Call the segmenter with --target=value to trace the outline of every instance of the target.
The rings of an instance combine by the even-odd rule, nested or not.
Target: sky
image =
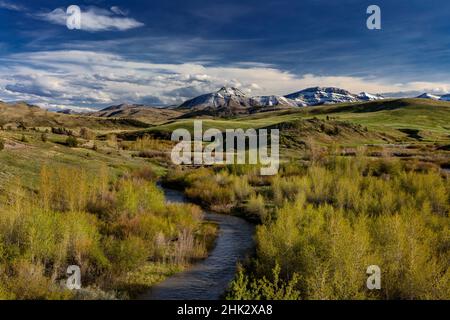
[[[441,94],[450,93],[450,2],[446,0],[341,0],[337,1],[323,0],[167,0],[137,1],[75,0],[67,1],[45,0],[0,0],[0,100],[9,102],[18,100],[51,108],[95,109],[122,103],[134,103],[158,106],[175,105],[198,95],[218,90],[223,86],[234,86],[251,95],[285,95],[312,86],[335,86],[357,93],[361,92],[382,93],[392,96],[413,96],[426,92]],[[369,30],[366,25],[368,6],[376,4],[381,8],[381,30]],[[66,8],[76,4],[81,10],[81,29],[69,29],[66,25],[67,17]]]

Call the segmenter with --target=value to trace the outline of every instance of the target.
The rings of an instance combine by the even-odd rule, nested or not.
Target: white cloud
[[[24,11],[25,9],[23,6],[6,1],[0,0],[0,9],[5,9],[15,11]]]
[[[109,9],[113,12],[118,15],[122,15],[124,16],[128,15],[128,11],[121,8],[117,6],[113,6]]]
[[[390,92],[422,92],[426,91],[447,93],[450,87],[447,83],[425,82],[391,83],[384,79],[372,80],[356,77],[334,76],[319,76],[310,74],[299,76],[273,67],[254,64],[244,68],[240,63],[236,66],[204,66],[198,63],[170,64],[161,64],[144,61],[129,60],[121,55],[77,50],[62,50],[60,51],[45,51],[15,54],[0,60],[0,99],[8,101],[17,100],[24,100],[28,102],[69,107],[76,106],[84,108],[104,106],[123,102],[172,105],[199,94],[214,91],[224,85],[238,87],[253,95],[276,94],[285,95],[311,86],[337,86],[356,93],[363,91],[375,93]]]
[[[55,104],[45,103],[36,103],[34,104],[44,109],[49,109],[53,111],[61,111],[69,109],[73,110],[77,112],[89,112],[96,111],[97,109],[85,107],[73,106],[67,106]]]
[[[81,30],[93,32],[102,31],[123,31],[144,26],[144,24],[132,18],[124,17],[124,11],[117,7],[112,7],[111,11],[95,7],[89,7],[89,8],[81,12]],[[33,17],[50,22],[51,23],[59,25],[66,25],[67,17],[66,10],[63,8],[58,8],[50,12],[33,14]]]

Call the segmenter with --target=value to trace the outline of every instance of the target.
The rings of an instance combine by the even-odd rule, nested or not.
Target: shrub
[[[80,136],[82,139],[89,140],[94,140],[96,137],[96,133],[91,130],[87,128],[81,128],[80,131]]]
[[[37,193],[22,188],[19,179],[10,185],[8,199],[0,208],[0,298],[37,299],[59,299],[74,298],[73,293],[62,289],[58,279],[65,278],[67,265],[74,264],[81,266],[83,288],[96,288],[93,293],[85,292],[75,298],[115,297],[106,291],[120,288],[123,278],[127,272],[137,270],[149,261],[168,263],[172,266],[186,263],[193,259],[203,258],[206,254],[205,236],[211,231],[202,227],[202,212],[197,206],[165,203],[163,194],[152,180],[154,175],[149,169],[129,174],[112,183],[107,168],[102,166],[92,174],[80,169],[67,167],[50,168],[42,166],[40,176],[40,182]]]
[[[257,257],[252,275],[239,276],[232,297],[244,296],[254,298],[261,294],[257,282],[269,277],[278,262],[280,269],[280,276],[285,282],[298,273],[300,281],[297,287],[303,299],[448,299],[450,293],[448,265],[450,254],[448,238],[450,183],[437,172],[433,171],[424,173],[408,171],[396,160],[370,161],[357,156],[353,159],[335,159],[325,165],[316,163],[304,172],[299,171],[296,175],[273,177],[271,188],[273,200],[278,205],[273,220],[268,220],[257,228],[256,238],[257,246]],[[366,267],[373,264],[378,265],[383,269],[383,288],[375,293],[365,290]],[[254,207],[267,201],[259,201],[252,197],[248,204],[253,203]]]
[[[240,201],[242,201],[248,198],[253,192],[253,188],[249,185],[247,177],[237,177],[233,179],[233,190],[235,194],[237,199]]]
[[[226,298],[230,300],[298,300],[300,297],[300,291],[297,290],[296,287],[300,280],[297,274],[293,275],[292,279],[285,281],[280,278],[280,268],[277,264],[272,271],[272,276],[270,280],[265,278],[252,280],[244,274],[243,270],[239,269],[236,278],[231,282],[229,291]]]
[[[123,240],[118,240],[111,238],[107,239],[105,243],[105,249],[107,257],[113,262],[112,267],[112,271],[115,276],[119,276],[136,269],[144,264],[148,258],[149,254],[149,251],[143,240],[134,236],[130,236]]]
[[[0,151],[2,151],[4,149],[5,145],[4,141],[1,137],[0,140]]]
[[[252,195],[248,201],[245,206],[247,212],[252,215],[258,217],[262,222],[266,221],[267,217],[267,211],[264,197],[260,194],[256,196]]]
[[[78,147],[78,139],[77,141],[76,137],[70,136],[66,139],[66,145],[71,148],[75,148]]]
[[[119,215],[125,214],[131,217],[141,213],[150,213],[157,214],[165,211],[165,207],[164,196],[161,190],[158,189],[154,183],[141,180],[130,180],[124,179],[119,182],[118,187],[116,207]]]
[[[44,134],[41,134],[41,141],[45,143],[46,142],[48,141],[48,135],[46,133],[42,133]]]
[[[62,135],[73,136],[73,132],[71,130],[64,128],[58,128],[52,127],[51,130],[52,133],[55,134]]]

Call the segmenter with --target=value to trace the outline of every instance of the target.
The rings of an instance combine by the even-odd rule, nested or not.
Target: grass
[[[117,287],[122,291],[127,292],[130,298],[135,298],[149,290],[152,286],[161,282],[165,279],[177,273],[185,270],[187,266],[179,265],[175,265],[167,263],[148,263],[135,271],[128,273],[120,283]]]
[[[220,130],[241,128],[245,129],[252,128],[259,129],[297,120],[316,118],[324,120],[331,119],[341,121],[347,121],[367,127],[371,131],[385,134],[399,141],[415,141],[405,133],[400,130],[414,129],[420,132],[424,142],[437,142],[442,143],[450,141],[450,103],[423,99],[396,99],[371,102],[367,103],[354,103],[311,107],[258,113],[251,115],[225,119],[203,119],[203,129],[216,128]],[[137,130],[130,132],[128,136],[133,138],[148,133],[168,139],[173,129],[184,128],[193,131],[193,123],[196,119],[183,119],[156,126],[143,130]],[[383,143],[375,140],[370,143]]]
[[[6,149],[0,153],[0,189],[10,179],[17,176],[21,177],[25,185],[31,189],[39,175],[39,169],[41,165],[47,163],[55,166],[62,165],[69,165],[78,166],[87,170],[88,172],[96,170],[100,164],[104,164],[111,168],[116,174],[122,172],[139,168],[143,166],[151,166],[154,170],[160,174],[164,172],[163,168],[143,159],[132,157],[133,152],[129,151],[119,150],[115,148],[108,147],[106,141],[95,141],[99,149],[96,151],[93,150],[91,144],[87,141],[80,139],[81,145],[77,148],[68,148],[65,144],[67,136],[57,135],[50,133],[47,134],[48,142],[43,142],[41,138],[41,133],[33,131],[22,132],[18,131],[0,131],[0,136],[6,141]],[[22,135],[26,136],[29,142],[21,142]]]

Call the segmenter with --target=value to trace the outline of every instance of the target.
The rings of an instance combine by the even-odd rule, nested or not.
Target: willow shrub
[[[230,168],[225,168],[219,171],[215,171],[209,168],[200,168],[200,169],[188,171],[175,170],[167,175],[166,181],[167,183],[185,187],[185,193],[191,199],[217,212],[228,213],[238,204],[244,202],[254,194],[254,191],[249,180],[252,176],[248,175],[238,176],[232,174]]]
[[[49,168],[44,166],[41,171],[37,192],[23,189],[19,180],[15,180],[8,188],[7,200],[0,203],[0,297],[22,299],[58,299],[75,297],[60,285],[60,281],[65,279],[67,266],[74,264],[81,267],[83,287],[93,286],[107,290],[114,290],[128,272],[137,270],[148,262],[163,262],[173,265],[185,264],[206,254],[202,231],[202,212],[197,206],[177,204],[166,204],[163,194],[152,181],[145,180],[153,174],[128,174],[113,180],[104,166],[96,172],[90,173],[78,168],[66,167]]]
[[[314,164],[308,169],[295,171],[272,179],[270,195],[276,208],[272,217],[256,229],[257,254],[251,266],[252,273],[239,274],[231,288],[229,298],[269,298],[260,294],[261,289],[258,282],[271,277],[275,268],[279,265],[281,279],[287,283],[297,274],[298,280],[294,287],[301,299],[450,299],[450,230],[449,205],[450,187],[449,180],[434,170],[419,172],[406,170],[400,162],[393,160],[371,161],[358,157],[350,160],[337,159],[327,164]],[[371,265],[379,265],[382,278],[381,290],[369,291],[366,287],[366,268]]]

